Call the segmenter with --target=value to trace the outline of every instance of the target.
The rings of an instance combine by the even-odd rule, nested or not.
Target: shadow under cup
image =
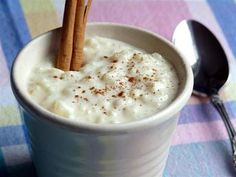
[[[176,68],[180,81],[180,85],[178,94],[174,101],[163,110],[152,116],[139,121],[121,124],[110,124],[106,125],[98,124],[73,122],[70,120],[62,118],[47,111],[32,101],[27,91],[27,80],[30,73],[37,63],[41,60],[53,55],[55,56],[57,52],[60,39],[60,29],[53,30],[40,36],[33,40],[20,52],[15,61],[12,68],[11,78],[12,88],[16,98],[19,103],[23,118],[28,131],[30,144],[32,151],[32,157],[39,177],[155,177],[162,176],[168,155],[172,135],[176,127],[179,112],[186,104],[192,92],[193,80],[192,72],[190,67],[186,61],[170,43],[159,36],[155,34],[133,27],[115,24],[101,23],[88,24],[87,31],[87,35],[98,35],[123,41],[137,47],[145,50],[150,53],[157,52],[170,61]]]

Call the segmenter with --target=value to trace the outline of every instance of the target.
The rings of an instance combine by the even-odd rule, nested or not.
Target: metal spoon
[[[217,39],[212,32],[199,22],[192,20],[184,20],[177,26],[174,32],[172,40],[174,44],[180,51],[189,61],[192,67],[194,75],[194,94],[201,96],[208,96],[211,102],[217,110],[221,116],[223,120],[229,136],[232,148],[233,156],[233,164],[236,168],[236,133],[224,106],[223,102],[220,98],[218,94],[220,88],[224,85],[228,78],[229,74],[229,66],[227,58],[225,53],[222,47]]]

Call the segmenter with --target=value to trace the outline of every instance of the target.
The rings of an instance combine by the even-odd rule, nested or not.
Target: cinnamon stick
[[[71,60],[73,48],[73,39],[75,20],[77,4],[78,1],[76,0],[67,0],[65,6],[65,10],[64,14],[63,23],[62,34],[61,41],[59,49],[58,58],[57,57],[56,67],[65,71],[71,70],[70,69]]]
[[[84,55],[83,54],[84,41],[85,35],[85,31],[87,20],[88,13],[91,6],[92,0],[88,0],[86,7],[85,4],[85,0],[78,0],[77,6],[77,10],[75,19],[74,38],[72,57],[71,68],[71,70],[79,70],[83,62]]]
[[[88,0],[87,4],[85,8],[85,12],[84,15],[85,13],[84,18],[84,24],[86,28],[87,20],[87,19],[89,12],[92,2],[92,0]]]
[[[83,62],[83,51],[84,43],[85,29],[87,21],[87,17],[91,6],[92,0],[87,0],[87,5],[85,5],[85,0],[67,0],[65,6],[65,10],[63,22],[62,33],[61,42],[58,54],[57,62],[56,63],[56,67],[65,71],[72,70],[79,70]]]

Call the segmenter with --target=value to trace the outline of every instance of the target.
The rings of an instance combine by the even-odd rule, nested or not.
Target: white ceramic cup
[[[157,52],[169,60],[176,68],[180,82],[178,94],[174,101],[163,110],[153,115],[142,120],[129,123],[119,124],[111,124],[107,125],[87,123],[79,123],[66,119],[60,117],[44,109],[33,101],[27,91],[27,83],[28,77],[37,63],[44,58],[52,55],[56,56],[60,39],[60,28],[46,33],[32,40],[17,56],[12,68],[11,77],[12,89],[20,105],[22,116],[28,130],[33,161],[39,177],[158,177],[162,175],[168,155],[172,135],[177,125],[179,111],[185,106],[191,94],[193,85],[193,77],[191,69],[189,65],[171,43],[156,34],[137,28],[128,26],[108,23],[94,23],[87,26],[87,34],[92,35],[97,35],[120,40],[137,47],[145,50],[150,53]]]

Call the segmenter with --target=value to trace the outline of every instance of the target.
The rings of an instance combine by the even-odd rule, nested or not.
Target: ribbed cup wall
[[[25,113],[23,115],[28,131],[33,154],[33,158],[39,177],[158,177],[162,175],[168,155],[171,137],[176,126],[177,122],[177,116],[172,118],[156,127],[130,133],[114,134],[115,133],[107,134],[95,134],[91,133],[87,134],[83,133],[70,131],[69,129],[60,128],[49,122],[43,122],[33,118]]]

